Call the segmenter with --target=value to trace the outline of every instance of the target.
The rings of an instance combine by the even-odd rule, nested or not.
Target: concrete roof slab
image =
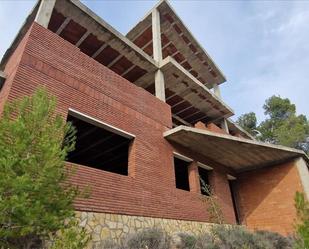
[[[165,132],[164,137],[169,141],[175,143],[206,156],[214,161],[219,163],[238,172],[241,172],[273,165],[300,157],[303,157],[308,163],[309,159],[303,151],[279,145],[274,145],[247,139],[212,132],[205,130],[184,126],[180,126]]]

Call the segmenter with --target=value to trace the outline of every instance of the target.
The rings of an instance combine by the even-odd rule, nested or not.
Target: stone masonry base
[[[145,228],[152,228],[154,227],[159,228],[171,235],[178,232],[183,232],[190,233],[193,235],[197,235],[208,231],[212,224],[208,223],[192,221],[177,220],[171,219],[156,218],[137,216],[133,216],[113,214],[104,213],[84,212],[77,212],[77,217],[80,221],[80,225],[86,228],[91,233],[92,237],[92,242],[90,247],[97,245],[102,241],[108,239],[118,240],[127,235],[141,230]]]

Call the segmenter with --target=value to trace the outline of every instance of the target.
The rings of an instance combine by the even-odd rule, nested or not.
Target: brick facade
[[[201,198],[197,166],[197,161],[212,167],[209,176],[209,182],[218,198],[227,223],[235,224],[235,217],[227,174],[237,177],[238,187],[238,201],[242,222],[251,228],[268,229],[287,234],[293,231],[293,221],[295,214],[293,199],[295,192],[302,189],[297,169],[292,162],[269,168],[236,175],[233,171],[199,154],[168,142],[163,136],[163,132],[172,128],[172,120],[171,109],[169,105],[161,101],[142,88],[136,86],[80,51],[79,49],[51,31],[34,22],[30,29],[9,60],[5,69],[7,79],[0,95],[0,112],[6,99],[11,100],[33,93],[38,86],[45,86],[51,94],[55,95],[58,100],[57,111],[66,117],[70,108],[134,135],[135,139],[130,147],[129,158],[129,176],[124,176],[88,167],[77,165],[77,174],[71,179],[73,183],[83,186],[90,186],[91,192],[90,198],[77,200],[75,204],[76,209],[80,211],[149,217],[193,221],[209,222],[209,216],[207,208]],[[190,192],[176,189],[173,159],[173,152],[177,152],[194,160],[189,167],[189,174]],[[227,133],[214,124],[206,126],[201,123],[195,127],[225,134]]]
[[[296,211],[294,207],[294,197],[296,191],[303,191],[303,189],[297,168],[295,164],[295,160],[290,162],[272,167],[246,173],[244,173],[238,177],[239,202],[240,206],[242,222],[250,228],[276,231],[285,235],[293,233],[294,229],[293,225],[296,217]]]
[[[84,166],[78,166],[77,174],[72,180],[75,184],[84,185],[89,185],[92,191],[89,199],[76,201],[76,210],[114,213],[131,215],[201,221],[208,221],[207,208],[200,199],[201,195],[197,189],[197,179],[191,176],[189,181],[195,181],[195,187],[191,187],[191,192],[176,189],[173,162],[173,153],[174,149],[163,137],[163,132],[171,128],[172,124],[170,107],[143,89],[136,86],[121,77],[81,52],[75,47],[52,32],[34,23],[29,32],[29,37],[25,37],[26,43],[24,51],[19,48],[16,52],[22,57],[15,76],[10,86],[9,101],[27,94],[31,94],[38,86],[45,86],[49,92],[57,97],[58,101],[57,111],[66,118],[69,108],[71,108],[130,133],[136,136],[130,150],[129,163],[129,176],[124,176]],[[226,175],[227,169],[214,169],[211,180],[224,206],[224,210],[228,222],[234,223],[234,218]],[[182,153],[192,157],[192,154],[183,149]],[[201,162],[207,163],[207,159],[199,158]]]

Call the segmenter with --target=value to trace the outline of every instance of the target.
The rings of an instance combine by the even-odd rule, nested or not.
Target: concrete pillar
[[[153,45],[153,56],[155,61],[160,62],[162,59],[162,48],[161,39],[160,20],[160,15],[158,10],[156,9],[155,8],[152,12],[152,27]]]
[[[41,0],[39,8],[37,14],[35,18],[35,22],[46,28],[48,28],[48,26],[52,13],[54,7],[56,2],[56,0]]]
[[[155,93],[156,97],[165,102],[165,89],[164,76],[162,71],[161,70],[157,70],[157,72],[155,74]]]
[[[200,180],[199,181],[198,165],[196,161],[192,161],[194,162],[191,162],[188,168],[189,183],[190,187],[190,192],[199,193],[201,193]]]
[[[221,93],[220,88],[218,84],[213,84],[213,91],[215,95],[221,99]]]
[[[155,61],[159,64],[161,63],[162,59],[162,46],[161,41],[160,20],[160,14],[158,10],[154,9],[152,12],[152,26],[153,46],[153,57]],[[165,102],[165,85],[163,72],[159,69],[155,74],[155,93],[156,97]]]
[[[229,131],[227,121],[224,117],[223,120],[221,122],[221,128],[226,132],[229,134]]]
[[[301,181],[303,187],[303,191],[307,199],[309,200],[309,173],[308,166],[304,159],[303,158],[300,158],[296,159],[296,164]]]

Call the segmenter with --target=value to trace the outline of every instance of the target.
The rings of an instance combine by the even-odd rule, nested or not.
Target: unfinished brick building
[[[75,205],[81,224],[92,230],[94,242],[109,236],[116,238],[143,227],[158,226],[172,232],[184,230],[196,233],[203,231],[211,221],[207,208],[201,197],[206,194],[201,189],[199,177],[209,184],[217,196],[227,224],[243,224],[252,229],[267,229],[285,234],[292,233],[295,214],[293,199],[296,191],[302,191],[309,197],[309,186],[308,159],[302,151],[258,142],[229,119],[234,113],[221,99],[219,87],[226,79],[217,66],[185,26],[167,1],[161,1],[125,36],[118,32],[80,2],[73,0],[42,0],[37,3],[2,60],[1,71],[0,113],[5,102],[33,93],[38,86],[45,86],[58,100],[57,110],[67,120],[72,121],[78,130],[76,150],[69,155],[68,164],[77,165],[77,173],[72,181],[82,186],[89,185],[91,189],[91,198],[78,200]]]

